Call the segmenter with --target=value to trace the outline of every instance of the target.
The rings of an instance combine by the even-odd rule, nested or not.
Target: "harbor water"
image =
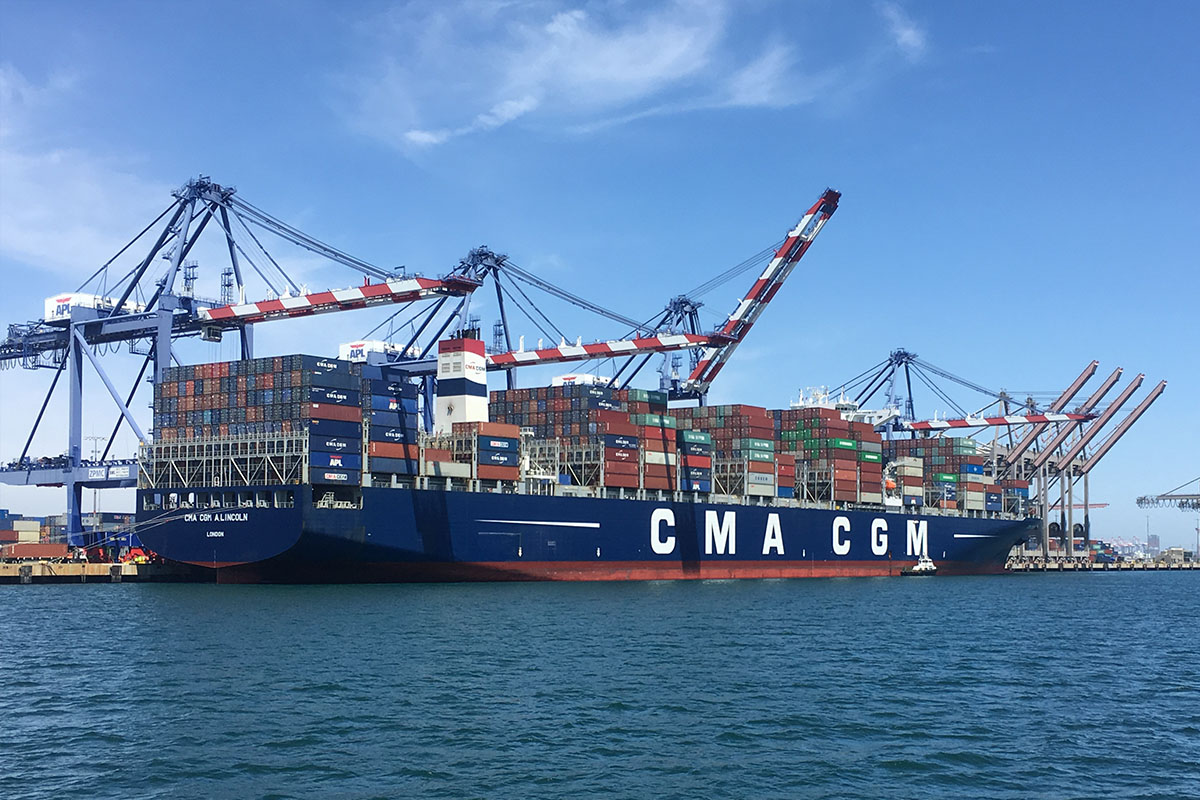
[[[1077,798],[1200,798],[1200,578],[1195,572],[865,579],[621,583],[332,586],[102,585],[0,587],[0,755],[0,795],[7,798],[436,797]]]

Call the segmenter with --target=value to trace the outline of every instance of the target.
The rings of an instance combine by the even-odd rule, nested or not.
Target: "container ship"
[[[484,343],[469,332],[438,342],[436,396],[423,396],[420,385],[382,363],[297,355],[174,367],[155,386],[155,437],[140,454],[136,527],[142,543],[167,559],[209,569],[217,582],[327,582],[705,579],[900,575],[917,564],[933,562],[939,575],[1001,573],[1011,548],[1039,531],[1040,521],[1027,516],[1028,484],[994,479],[973,440],[960,438],[885,440],[863,413],[834,403],[814,402],[774,410],[748,405],[669,407],[666,392],[626,389],[570,378],[552,386],[487,392]]]

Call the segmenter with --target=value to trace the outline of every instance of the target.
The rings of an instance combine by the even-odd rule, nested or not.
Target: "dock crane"
[[[1195,511],[1200,510],[1200,491],[1194,492],[1179,492],[1192,484],[1197,484],[1197,489],[1200,490],[1200,476],[1161,494],[1150,496],[1140,496],[1136,501],[1139,508],[1147,509],[1154,508],[1177,508],[1184,511]]]
[[[429,352],[452,323],[468,327],[470,297],[490,276],[496,285],[507,351],[487,356],[487,369],[512,371],[515,367],[615,357],[641,357],[677,350],[703,348],[692,374],[678,395],[702,398],[718,373],[836,209],[840,193],[827,189],[786,238],[748,294],[718,330],[701,332],[694,302],[676,299],[658,324],[645,324],[603,308],[535,276],[485,248],[476,249],[456,269],[438,279],[381,268],[312,237],[243,200],[234,189],[199,176],[172,193],[173,203],[73,292],[49,299],[45,316],[36,322],[11,324],[0,346],[0,368],[54,369],[54,376],[19,458],[0,472],[0,483],[67,487],[68,540],[80,543],[82,489],[136,486],[136,472],[131,461],[108,459],[113,438],[124,422],[144,444],[148,438],[129,409],[149,367],[151,384],[159,382],[175,356],[171,343],[187,336],[218,342],[227,334],[237,335],[241,358],[252,358],[254,324],[394,304],[402,306],[392,318],[417,302],[432,301],[412,319],[421,323],[393,367],[399,376],[423,378],[427,398],[431,394],[436,365]],[[571,344],[530,301],[522,307],[537,328],[544,321],[560,335],[558,347],[512,350],[504,302],[517,296],[502,289],[505,282],[525,301],[530,299],[515,279],[633,328],[630,335],[605,342]],[[255,233],[256,229],[362,275],[362,285],[312,293],[292,279]],[[84,460],[82,447],[83,379],[85,359],[99,377],[120,413],[103,455],[95,463]],[[203,232],[215,222],[229,256],[229,298],[214,302],[194,296],[187,259]],[[32,461],[27,454],[62,375],[66,374],[68,389],[67,451],[62,457]],[[131,391],[120,394],[93,350],[121,342],[145,357]],[[130,270],[109,284],[109,268],[165,219],[147,254]],[[267,286],[264,299],[247,301],[246,266]],[[417,342],[446,308],[450,311],[427,345],[411,356]],[[693,330],[674,332],[680,313],[686,317]],[[153,268],[159,258],[167,263],[161,274]],[[184,289],[175,287],[182,273]]]

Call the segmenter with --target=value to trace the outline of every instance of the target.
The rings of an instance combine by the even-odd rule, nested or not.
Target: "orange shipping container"
[[[519,467],[507,467],[486,465],[480,464],[477,468],[478,478],[484,480],[518,480],[520,472]],[[495,434],[486,434],[489,435],[497,435]]]
[[[748,472],[763,474],[774,474],[775,470],[775,465],[769,462],[749,461],[746,463]]]
[[[368,455],[384,458],[392,458],[415,459],[419,456],[419,445],[393,442],[370,441],[368,445]],[[426,450],[426,460],[435,461],[450,461],[449,451]],[[446,453],[447,458],[434,458],[430,453],[442,453]]]

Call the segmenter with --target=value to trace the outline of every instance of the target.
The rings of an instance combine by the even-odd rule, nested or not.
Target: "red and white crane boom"
[[[722,340],[711,343],[703,352],[696,367],[682,386],[683,390],[704,394],[762,312],[836,210],[841,194],[828,188],[789,233],[764,271],[717,332]]]
[[[1163,380],[1159,382],[1149,394],[1120,424],[1113,432],[1087,460],[1080,470],[1081,474],[1087,474],[1095,465],[1116,443],[1165,390],[1167,381]]]
[[[1099,360],[1093,360],[1078,377],[1060,396],[1049,408],[1049,412],[1060,412],[1091,377],[1099,366]],[[1033,428],[1009,453],[1006,457],[1010,469],[1017,463],[1026,450],[1031,446],[1044,431],[1048,423],[1038,423]]]
[[[1058,433],[1033,459],[1033,465],[1035,469],[1040,468],[1046,461],[1050,459],[1071,433],[1078,428],[1078,424],[1064,425]],[[1123,372],[1123,368],[1118,367],[1085,402],[1079,410],[1085,414],[1090,413],[1116,383]]]
[[[1084,448],[1103,428],[1117,413],[1139,387],[1144,380],[1144,374],[1139,373],[1097,420],[1085,431],[1081,437],[1055,465],[1060,470],[1068,468],[1072,461],[1082,452]],[[1164,381],[1160,386],[1166,386]],[[1161,388],[1157,391],[1161,393]]]

